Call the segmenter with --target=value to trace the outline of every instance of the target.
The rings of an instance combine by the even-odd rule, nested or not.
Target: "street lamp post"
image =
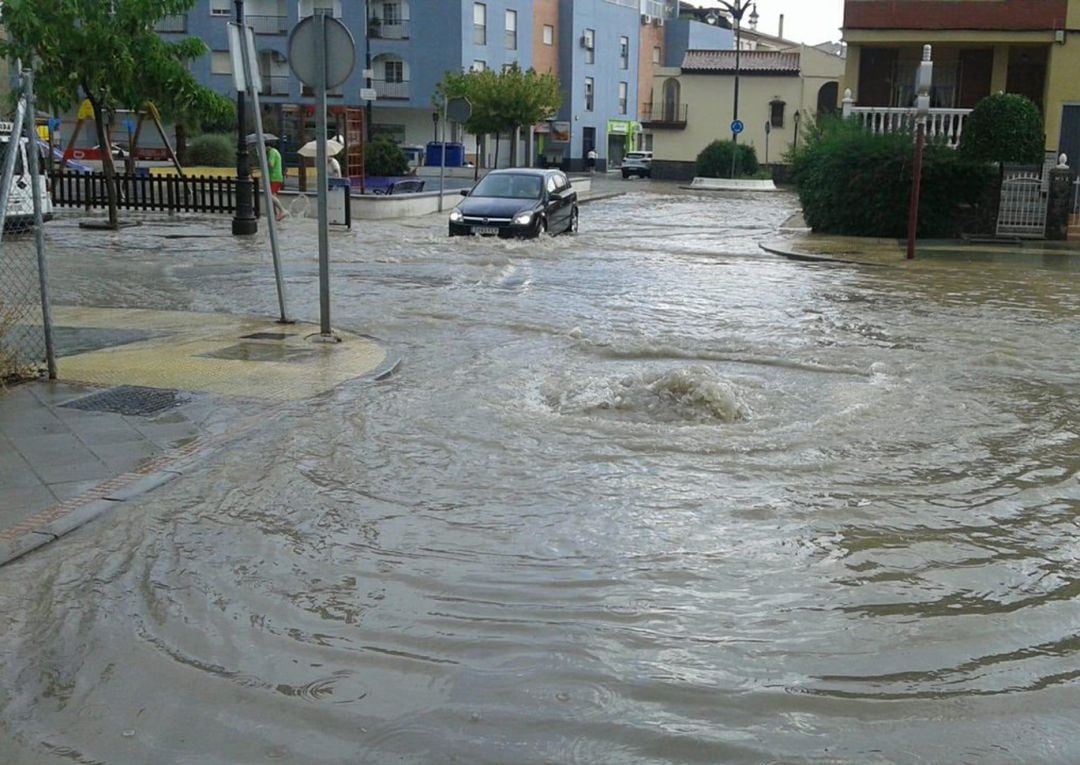
[[[758,16],[755,3],[750,0],[735,0],[731,3],[724,0],[718,0],[719,4],[731,15],[733,21],[735,34],[735,60],[734,97],[732,126],[739,120],[739,103],[741,56],[741,23],[747,9],[752,6],[750,17],[751,26],[756,27]],[[731,176],[735,177],[736,169],[738,134],[734,129],[732,135],[733,147]]]
[[[909,209],[906,259],[915,258],[919,207],[921,195],[921,181],[926,127],[930,106],[930,95],[933,73],[932,49],[931,45],[924,45],[922,58],[917,75],[916,86],[916,123],[917,127],[912,186]]]
[[[232,234],[245,236],[255,234],[258,228],[258,224],[254,214],[254,200],[253,183],[250,173],[250,167],[246,136],[246,113],[245,92],[237,92],[237,122],[238,126],[236,208],[232,224]],[[235,0],[235,20],[242,32],[244,27],[244,0]],[[268,183],[268,178],[262,180]]]

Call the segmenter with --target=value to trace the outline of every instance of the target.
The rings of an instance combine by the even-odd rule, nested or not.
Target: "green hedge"
[[[965,158],[974,161],[1033,164],[1042,164],[1045,147],[1044,125],[1041,113],[1036,105],[1025,96],[1001,93],[984,98],[978,102],[965,122],[960,144],[960,152]]]
[[[234,167],[236,163],[236,140],[235,136],[224,134],[208,134],[196,136],[187,143],[187,164],[197,166]]]
[[[746,144],[718,140],[713,142],[700,152],[697,158],[696,175],[701,177],[722,178],[730,178],[732,174],[732,159],[733,151],[737,152],[736,156],[737,160],[736,172],[737,176],[752,176],[757,174],[759,170],[759,165],[754,148]]]
[[[805,131],[806,142],[791,154],[792,171],[807,224],[816,232],[857,236],[906,237],[914,158],[914,139],[910,133],[872,134],[853,122],[829,118]],[[996,170],[991,164],[969,160],[942,144],[930,143],[925,147],[918,232],[920,236],[949,237],[959,234],[963,221],[979,217],[971,211],[986,204],[996,180]]]
[[[365,146],[364,152],[365,174],[369,176],[401,176],[408,172],[408,159],[398,145],[389,137],[385,135],[376,135],[372,141]]]

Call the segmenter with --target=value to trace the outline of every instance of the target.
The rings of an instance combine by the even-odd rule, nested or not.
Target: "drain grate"
[[[259,332],[243,336],[239,339],[262,340],[275,340],[282,341],[294,336],[288,333]]]
[[[185,403],[186,399],[180,392],[173,390],[131,386],[119,386],[63,404],[63,407],[87,411],[110,413],[133,416],[150,416]]]

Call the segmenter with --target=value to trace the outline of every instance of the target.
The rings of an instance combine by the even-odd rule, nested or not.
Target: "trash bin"
[[[457,142],[448,142],[446,145],[446,167],[460,167],[464,166],[465,156],[465,149],[464,144]],[[429,142],[426,147],[426,153],[425,164],[429,166],[442,166],[442,160],[443,144],[440,142]]]
[[[328,183],[327,207],[328,221],[330,225],[351,225],[351,218],[349,204],[351,186],[349,178],[329,178]]]

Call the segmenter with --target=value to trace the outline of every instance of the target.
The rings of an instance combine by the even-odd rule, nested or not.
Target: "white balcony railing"
[[[855,106],[849,89],[843,100],[843,117],[854,119],[869,131],[876,133],[884,133],[908,131],[914,132],[916,127],[916,112],[914,108],[891,107],[869,107]],[[972,109],[944,108],[931,108],[927,119],[926,132],[928,140],[941,140],[953,149],[959,145],[966,117],[971,113]]]
[[[378,98],[383,99],[410,99],[410,85],[408,81],[398,82],[379,79],[372,80],[372,85],[376,92]]]

